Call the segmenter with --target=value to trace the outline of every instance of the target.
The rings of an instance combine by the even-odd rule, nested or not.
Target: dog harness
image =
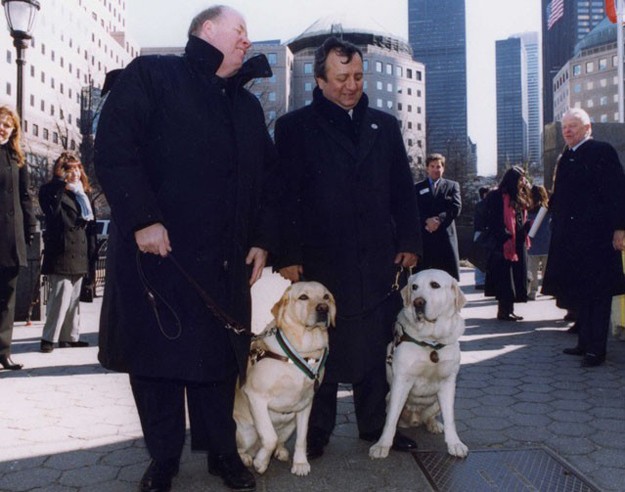
[[[250,360],[253,365],[265,358],[269,358],[287,363],[293,364],[305,374],[309,379],[314,380],[314,390],[316,391],[320,384],[319,378],[328,356],[328,349],[324,348],[323,355],[319,358],[304,358],[294,349],[286,337],[283,336],[281,330],[277,328],[275,335],[279,345],[286,354],[286,356],[278,354],[274,352],[260,348],[255,348],[250,351]]]
[[[386,360],[387,364],[392,365],[394,351],[397,346],[403,342],[408,342],[416,344],[423,347],[428,347],[432,349],[430,353],[430,359],[433,363],[437,363],[439,360],[439,356],[437,351],[445,347],[445,344],[428,341],[423,341],[417,340],[406,333],[403,325],[397,321],[396,323],[401,327],[401,335],[395,337],[392,349]]]

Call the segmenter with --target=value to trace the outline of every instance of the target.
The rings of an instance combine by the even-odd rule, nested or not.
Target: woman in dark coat
[[[527,302],[527,210],[531,203],[530,188],[523,169],[518,166],[513,166],[504,175],[498,187],[486,195],[486,230],[495,236],[497,245],[489,261],[486,277],[485,296],[495,296],[498,301],[497,319],[507,321],[515,321],[524,319],[514,313],[514,302]]]
[[[89,342],[79,341],[80,333],[79,302],[83,278],[88,272],[88,246],[87,225],[95,219],[87,194],[90,190],[89,180],[79,159],[69,152],[63,152],[54,163],[52,180],[41,187],[39,193],[39,203],[45,215],[44,256],[41,273],[48,276],[50,291],[46,311],[46,320],[43,330],[40,351],[47,353],[52,352],[54,345],[58,339],[60,347],[87,347]]]
[[[36,221],[29,192],[29,179],[28,170],[20,143],[21,131],[18,115],[6,106],[0,106],[0,367],[10,370],[19,370],[23,366],[11,360],[11,345],[15,310],[17,278],[20,266],[27,266],[27,255],[26,244],[31,242],[36,229]]]

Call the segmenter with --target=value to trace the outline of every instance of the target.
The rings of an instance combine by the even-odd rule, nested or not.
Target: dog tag
[[[320,379],[316,378],[315,377],[314,386],[313,388],[315,393],[316,393],[319,388],[320,385],[319,380]]]
[[[434,350],[430,353],[430,359],[433,363],[437,363],[439,361],[439,357],[437,352],[438,351]]]

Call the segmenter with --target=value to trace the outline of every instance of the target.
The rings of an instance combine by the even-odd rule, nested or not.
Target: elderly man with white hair
[[[566,112],[562,119],[562,134],[567,146],[557,162],[554,190],[549,206],[552,216],[553,227],[549,255],[542,293],[556,296],[562,308],[578,308],[578,342],[575,347],[564,349],[565,354],[582,356],[582,367],[594,367],[604,363],[606,355],[612,296],[625,293],[625,278],[621,262],[621,251],[625,251],[625,174],[615,150],[610,144],[592,139],[590,118],[584,110],[576,108]]]

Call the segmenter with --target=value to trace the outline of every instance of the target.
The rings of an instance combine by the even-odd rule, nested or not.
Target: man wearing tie
[[[562,119],[562,133],[567,147],[558,161],[553,194],[548,205],[552,215],[552,234],[542,292],[556,297],[563,308],[578,308],[578,342],[575,347],[564,349],[565,354],[583,356],[582,367],[591,367],[600,365],[605,362],[612,296],[625,293],[625,277],[621,263],[621,251],[625,250],[625,174],[615,150],[610,144],[592,139],[590,118],[584,110],[575,108],[566,112]]]
[[[426,157],[426,170],[428,177],[415,185],[421,219],[423,242],[423,258],[418,267],[418,271],[433,268],[444,270],[459,281],[459,263],[458,244],[455,223],[455,219],[461,211],[461,198],[459,182],[444,179],[443,175],[445,168],[445,157],[440,154],[432,154]]]

